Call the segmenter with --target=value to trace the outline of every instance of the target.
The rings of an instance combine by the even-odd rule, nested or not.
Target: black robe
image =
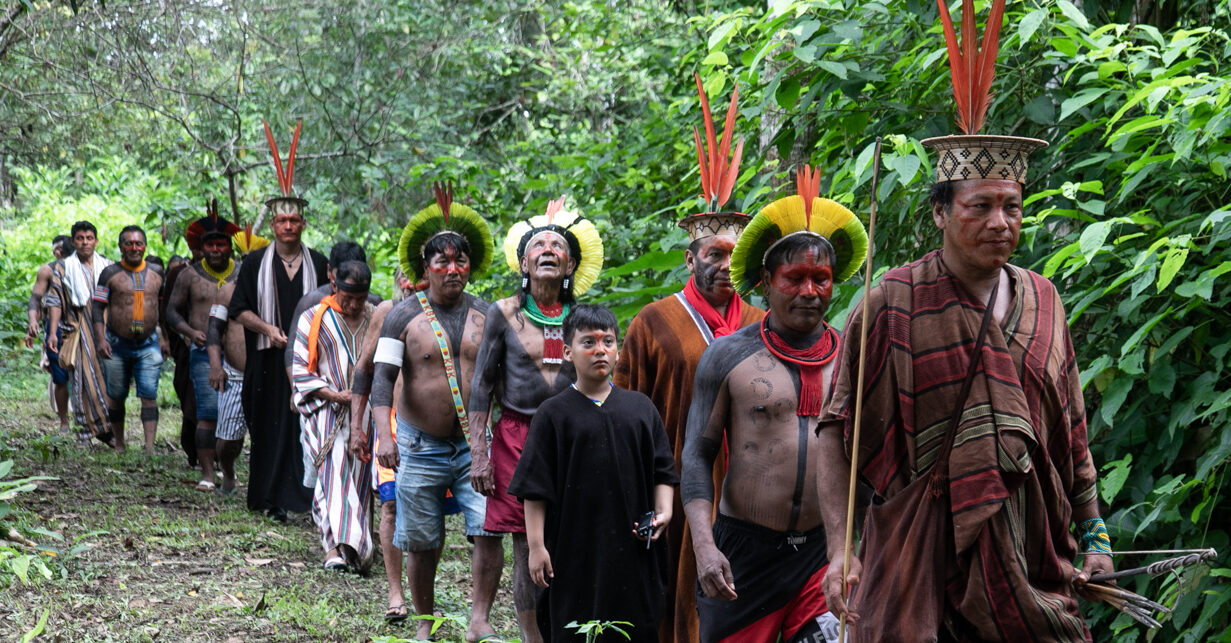
[[[641,393],[614,388],[601,407],[572,387],[545,401],[534,415],[524,450],[508,490],[519,498],[545,501],[547,508],[544,538],[554,572],[549,588],[540,592],[538,610],[543,634],[553,641],[582,640],[564,626],[572,621],[609,620],[632,622],[631,641],[657,641],[657,625],[665,614],[667,553],[664,542],[656,542],[649,549],[632,535],[633,524],[646,512],[654,508],[654,486],[662,484],[677,485],[679,481],[662,421],[651,401]],[[602,640],[625,641],[615,633]]]
[[[303,486],[303,462],[299,416],[290,403],[290,385],[284,365],[283,348],[256,349],[258,335],[245,329],[247,360],[241,401],[251,437],[251,448],[247,502],[249,509],[256,511],[278,508],[289,511],[304,512],[310,510],[312,489]],[[258,276],[264,252],[274,252],[272,245],[248,254],[242,263],[227,315],[234,321],[244,310],[259,315]],[[281,328],[288,337],[293,337],[295,320],[292,314],[303,293],[303,266],[298,270],[293,279],[288,279],[282,261],[273,261]],[[318,281],[324,284],[328,267],[326,257],[313,250],[309,250]]]

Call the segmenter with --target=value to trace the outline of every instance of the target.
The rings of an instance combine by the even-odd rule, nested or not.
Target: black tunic
[[[665,613],[666,543],[655,542],[649,550],[631,532],[640,515],[654,508],[654,486],[661,484],[678,485],[678,478],[662,421],[651,401],[641,393],[614,388],[601,407],[571,387],[543,403],[533,418],[524,450],[508,491],[519,498],[545,501],[547,506],[544,539],[555,572],[548,590],[540,592],[538,611],[549,616],[550,627],[542,630],[552,641],[572,641],[577,634],[565,627],[570,621],[611,620],[633,622],[632,641],[657,641],[657,625]],[[603,639],[625,641],[618,634]]]
[[[303,466],[299,416],[290,403],[290,385],[283,363],[283,348],[256,349],[258,334],[245,330],[247,359],[242,396],[242,404],[251,437],[251,448],[247,502],[249,509],[258,511],[276,508],[303,513],[310,509],[312,489],[302,486]],[[246,310],[259,315],[258,276],[264,253],[274,251],[272,245],[249,254],[242,263],[229,309],[229,317],[233,320]],[[288,337],[292,337],[295,320],[292,312],[303,294],[303,266],[298,270],[293,278],[289,280],[281,260],[272,262],[276,284],[280,326]],[[317,251],[309,250],[319,283],[326,281],[327,259]]]

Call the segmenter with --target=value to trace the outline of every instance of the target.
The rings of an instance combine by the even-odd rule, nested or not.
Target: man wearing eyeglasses
[[[121,261],[108,266],[100,275],[93,297],[92,324],[106,385],[108,404],[108,419],[117,453],[126,450],[124,429],[125,401],[134,378],[141,403],[140,416],[144,434],[144,449],[147,454],[153,453],[158,416],[157,387],[162,362],[169,349],[167,341],[159,335],[159,294],[164,280],[161,271],[145,262],[146,234],[139,226],[131,225],[124,228],[119,235]]]

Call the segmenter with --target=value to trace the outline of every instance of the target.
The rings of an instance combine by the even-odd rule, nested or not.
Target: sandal
[[[395,624],[403,622],[408,618],[409,614],[408,610],[404,603],[401,603],[397,605],[391,605],[385,613],[384,616],[384,620],[390,624]]]
[[[211,481],[204,479],[197,483],[196,488],[197,491],[205,492],[214,491],[216,488],[216,484]]]
[[[346,562],[341,557],[335,556],[326,560],[323,564],[323,569],[331,571],[346,571],[347,567]]]

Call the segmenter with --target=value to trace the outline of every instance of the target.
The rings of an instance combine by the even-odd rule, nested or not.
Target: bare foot
[[[429,640],[432,635],[432,630],[433,620],[416,619],[417,625],[417,629],[415,638],[421,640]]]
[[[489,638],[497,637],[496,633],[488,622],[479,623],[472,620],[465,633],[464,638],[467,643],[474,643]]]

